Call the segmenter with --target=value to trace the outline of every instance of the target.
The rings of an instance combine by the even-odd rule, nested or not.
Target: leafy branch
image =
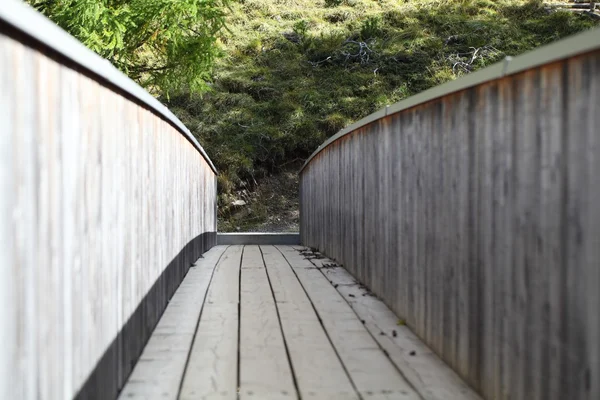
[[[26,0],[36,9],[44,14],[83,43],[154,93],[167,95],[183,90],[191,92],[204,90],[214,61],[219,54],[216,44],[216,37],[225,25],[225,18],[231,0],[179,0],[175,2],[166,0]]]

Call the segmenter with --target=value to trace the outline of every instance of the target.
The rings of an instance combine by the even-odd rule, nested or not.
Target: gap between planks
[[[239,398],[299,398],[332,399],[371,398],[375,399],[420,398],[395,369],[353,313],[349,306],[320,274],[316,275],[311,270],[308,277],[300,277],[307,269],[301,267],[299,273],[290,261],[281,250],[271,246],[237,246],[239,254],[227,268],[227,260],[218,266],[209,291],[207,310],[212,308],[214,293],[220,292],[220,277],[227,273],[229,282],[239,281],[239,287],[229,287],[230,293],[224,297],[232,300],[234,290],[239,290],[238,360],[239,376],[237,389]],[[183,385],[182,398],[233,398],[231,378],[226,389],[194,370],[193,365],[212,365],[211,354],[197,353],[195,344]],[[188,382],[195,382],[195,393],[187,392]],[[234,338],[229,338],[227,346],[232,347],[235,342]],[[205,325],[204,316],[199,323],[199,331]]]
[[[256,246],[231,246],[206,255],[188,275],[167,309],[126,387],[121,394],[121,398],[178,398],[185,399],[267,399],[271,398],[336,399],[415,399],[439,400],[480,399],[406,327],[396,325],[397,317],[379,300],[362,292],[353,277],[342,268],[323,268],[330,260],[308,260],[300,254],[300,246]],[[183,337],[172,334],[178,328],[187,330]],[[209,278],[205,265],[213,263]],[[196,309],[195,318],[189,317],[191,309]],[[193,294],[194,301],[182,301]],[[199,290],[189,289],[190,285],[198,285]]]
[[[362,322],[355,314],[350,306],[330,283],[310,261],[305,259],[296,248],[288,246],[276,246],[286,260],[311,301],[320,321],[338,355],[345,367],[361,399],[422,399],[419,394],[395,367],[366,329]]]
[[[240,306],[240,334],[239,355],[240,374],[239,395],[240,399],[249,399],[253,398],[264,399],[297,398],[297,392],[292,375],[292,371],[275,302],[260,249],[254,245],[245,245],[241,267]]]
[[[346,370],[332,344],[307,294],[284,256],[274,246],[261,246],[264,261],[271,284],[274,297],[279,311],[281,324],[289,351],[289,355],[300,395],[306,399],[357,399],[358,396]]]
[[[243,247],[237,246],[229,246],[216,268],[206,298],[205,303],[190,353],[188,364],[184,374],[179,398],[184,400],[199,399],[237,399],[238,377],[239,305],[239,278]]]
[[[146,399],[154,397],[159,397],[163,399],[177,399],[182,379],[205,300],[206,294],[216,266],[226,250],[226,246],[219,246],[211,249],[195,262],[195,267],[191,267],[177,290],[169,302],[161,318],[120,394],[118,399]]]
[[[481,400],[480,396],[472,389],[446,364],[432,351],[380,300],[343,268],[327,258],[313,258],[310,262],[340,294],[353,310],[356,316],[363,321],[366,328],[395,366],[420,394],[423,399],[430,400]],[[310,249],[300,246],[294,246],[295,251],[306,251]]]

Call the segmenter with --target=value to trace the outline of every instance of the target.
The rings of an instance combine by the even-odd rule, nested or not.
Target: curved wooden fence
[[[317,150],[301,171],[301,240],[304,245],[315,247],[339,262],[384,300],[423,340],[479,392],[489,399],[600,399],[600,33],[597,29],[499,64],[397,104],[368,117],[336,135]]]
[[[170,298],[191,264],[216,241],[216,177],[214,167],[186,128],[153,97],[44,18],[18,2],[8,1],[0,5],[0,399],[115,398]]]

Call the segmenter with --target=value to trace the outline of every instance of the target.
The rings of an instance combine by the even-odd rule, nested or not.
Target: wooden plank
[[[102,387],[104,398],[115,398],[174,292],[181,282],[191,263],[214,242],[215,231],[216,177],[201,153],[168,121],[114,88],[43,46],[39,46],[4,23],[0,29],[0,98],[2,141],[11,157],[1,157],[0,197],[2,237],[10,237],[9,254],[3,257],[6,272],[3,278],[14,291],[7,303],[12,309],[0,312],[0,320],[15,329],[4,337],[10,351],[2,354],[0,369],[11,371],[10,388],[0,381],[0,397],[25,399],[88,398],[99,395],[96,387]],[[11,316],[12,324],[5,320],[1,315]]]
[[[41,372],[38,368],[41,357],[38,351],[37,336],[43,332],[40,328],[44,326],[36,317],[40,313],[37,309],[37,276],[35,268],[40,265],[49,270],[50,260],[44,257],[49,246],[47,242],[38,243],[39,238],[44,239],[43,234],[35,232],[40,220],[44,220],[44,209],[36,210],[35,168],[31,168],[35,163],[34,146],[36,126],[34,115],[36,91],[31,78],[35,73],[35,62],[34,51],[17,43],[10,38],[0,34],[0,83],[2,118],[2,143],[9,145],[3,149],[3,153],[10,153],[10,157],[0,158],[0,169],[6,183],[1,193],[3,206],[0,216],[0,225],[4,231],[4,236],[10,239],[2,244],[2,286],[11,288],[3,296],[2,313],[6,317],[1,321],[4,327],[2,353],[2,373],[0,392],[5,398],[34,399],[40,391]]]
[[[586,175],[579,182],[584,182],[582,186],[590,189],[581,195],[583,228],[582,235],[588,237],[581,261],[585,270],[584,283],[580,289],[580,301],[586,305],[587,320],[589,324],[586,334],[586,341],[589,347],[587,351],[589,355],[589,374],[590,380],[588,390],[590,397],[595,395],[600,396],[600,343],[598,339],[600,335],[600,290],[600,270],[597,266],[600,259],[600,210],[596,205],[600,195],[600,176],[597,172],[600,168],[600,138],[597,132],[597,128],[600,124],[600,113],[594,110],[600,102],[600,80],[589,77],[583,76],[581,81],[586,82],[585,87],[589,90],[587,98],[583,100],[589,108],[586,121],[582,121],[583,127],[578,128],[587,133],[585,162],[582,173]],[[597,67],[599,59],[587,61],[589,67],[588,72],[593,74],[595,70],[591,64],[595,61]],[[577,111],[576,108],[573,112],[573,120],[576,120]]]
[[[245,246],[242,263],[240,295],[241,302],[240,313],[240,386],[239,391],[241,399],[250,398],[271,399],[298,398],[294,383],[275,303],[260,250],[258,246]]]
[[[21,384],[24,380],[21,376],[22,372],[15,370],[14,366],[18,364],[19,343],[24,338],[19,336],[15,322],[18,317],[18,289],[15,280],[14,266],[18,265],[16,261],[14,229],[13,224],[3,219],[0,225],[0,265],[4,266],[0,271],[0,324],[6,328],[0,330],[0,341],[3,345],[0,349],[0,398],[27,398],[23,395]],[[0,72],[0,121],[3,121],[3,127],[4,133],[0,137],[0,215],[9,215],[10,211],[14,206],[16,199],[16,194],[14,189],[16,179],[9,166],[15,163],[14,142],[19,138],[12,134],[14,122],[12,116],[16,107],[13,91],[9,89],[9,82],[15,78]],[[16,61],[6,56],[11,53],[11,44],[8,38],[0,35],[0,71],[9,71],[10,64]],[[7,328],[14,325],[13,329]]]
[[[120,395],[118,399],[173,399],[177,398],[185,367],[187,361],[205,297],[215,267],[227,247],[222,245],[212,249],[196,262],[196,267],[191,268],[171,300],[158,324]]]
[[[395,107],[396,115],[377,116],[321,147],[301,172],[301,217],[302,243],[337,259],[350,273],[374,291],[392,310],[405,319],[413,331],[473,388],[487,398],[548,400],[568,398],[600,399],[600,360],[598,302],[598,241],[597,185],[598,136],[600,51],[597,47],[586,53],[528,68],[521,62],[504,63],[502,76],[423,103],[415,100],[410,107]]]
[[[510,371],[513,365],[512,359],[514,351],[509,340],[513,327],[511,311],[512,301],[512,288],[513,284],[512,273],[513,256],[512,245],[515,220],[512,216],[515,202],[514,187],[505,185],[513,177],[513,152],[518,149],[514,143],[513,127],[509,124],[503,122],[500,129],[494,134],[497,165],[495,171],[498,189],[495,198],[498,205],[494,210],[496,214],[494,224],[496,232],[496,266],[494,275],[494,286],[497,296],[496,302],[497,316],[495,320],[496,332],[498,339],[497,359],[492,361],[498,364],[496,371],[497,375],[493,380],[495,386],[491,398],[510,398],[514,389],[512,384]],[[500,99],[499,109],[500,121],[508,121],[514,118],[514,110],[511,106],[514,96],[514,90],[521,90],[508,82],[504,82],[498,86]]]
[[[403,375],[425,400],[477,400],[482,398],[462,381],[460,377],[418,338],[402,321],[399,325],[399,318],[380,300],[371,293],[367,288],[356,282],[350,274],[342,267],[330,267],[335,263],[327,258],[311,260],[321,273],[337,290],[347,302],[361,320],[365,321],[365,326]]]
[[[302,398],[319,399],[359,399],[342,364],[330,342],[307,296],[292,269],[280,252],[274,246],[261,246],[261,249],[275,298],[299,391]]]
[[[408,399],[420,399],[419,395],[394,366],[373,338],[348,304],[330,283],[312,263],[304,258],[297,250],[292,247],[277,246],[294,270],[312,302],[333,345],[346,368],[354,385],[362,397],[372,399],[396,399],[400,397]]]
[[[183,379],[180,395],[180,399],[184,400],[201,399],[237,399],[238,334],[238,300],[240,264],[243,246],[230,246],[224,253],[215,270],[208,292],[207,297],[198,326]]]
[[[600,193],[600,177],[598,173],[600,165],[600,131],[597,126],[600,121],[600,54],[586,58],[570,60],[566,67],[569,75],[566,96],[569,106],[562,109],[568,113],[561,121],[563,125],[560,149],[567,149],[563,165],[563,206],[562,210],[563,246],[564,253],[559,265],[562,273],[562,306],[560,315],[565,323],[558,328],[562,356],[561,374],[563,378],[564,398],[600,399],[600,371],[599,367],[600,345],[599,341],[600,297],[598,290],[600,279],[600,216],[598,197]]]

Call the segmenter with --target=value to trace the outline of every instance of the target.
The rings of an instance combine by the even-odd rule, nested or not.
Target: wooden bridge
[[[189,399],[229,398],[260,399],[419,399],[423,398],[468,399],[479,398],[453,371],[442,363],[406,326],[398,326],[398,318],[379,300],[340,266],[303,247],[295,246],[215,246],[189,272],[167,308],[119,398],[174,398]]]
[[[216,235],[216,168],[186,127],[156,99],[64,32],[20,2],[5,0],[0,7],[0,399],[442,399],[600,399],[600,80],[600,31],[591,31],[498,64],[387,107],[346,128],[318,148],[301,170],[301,235]]]

